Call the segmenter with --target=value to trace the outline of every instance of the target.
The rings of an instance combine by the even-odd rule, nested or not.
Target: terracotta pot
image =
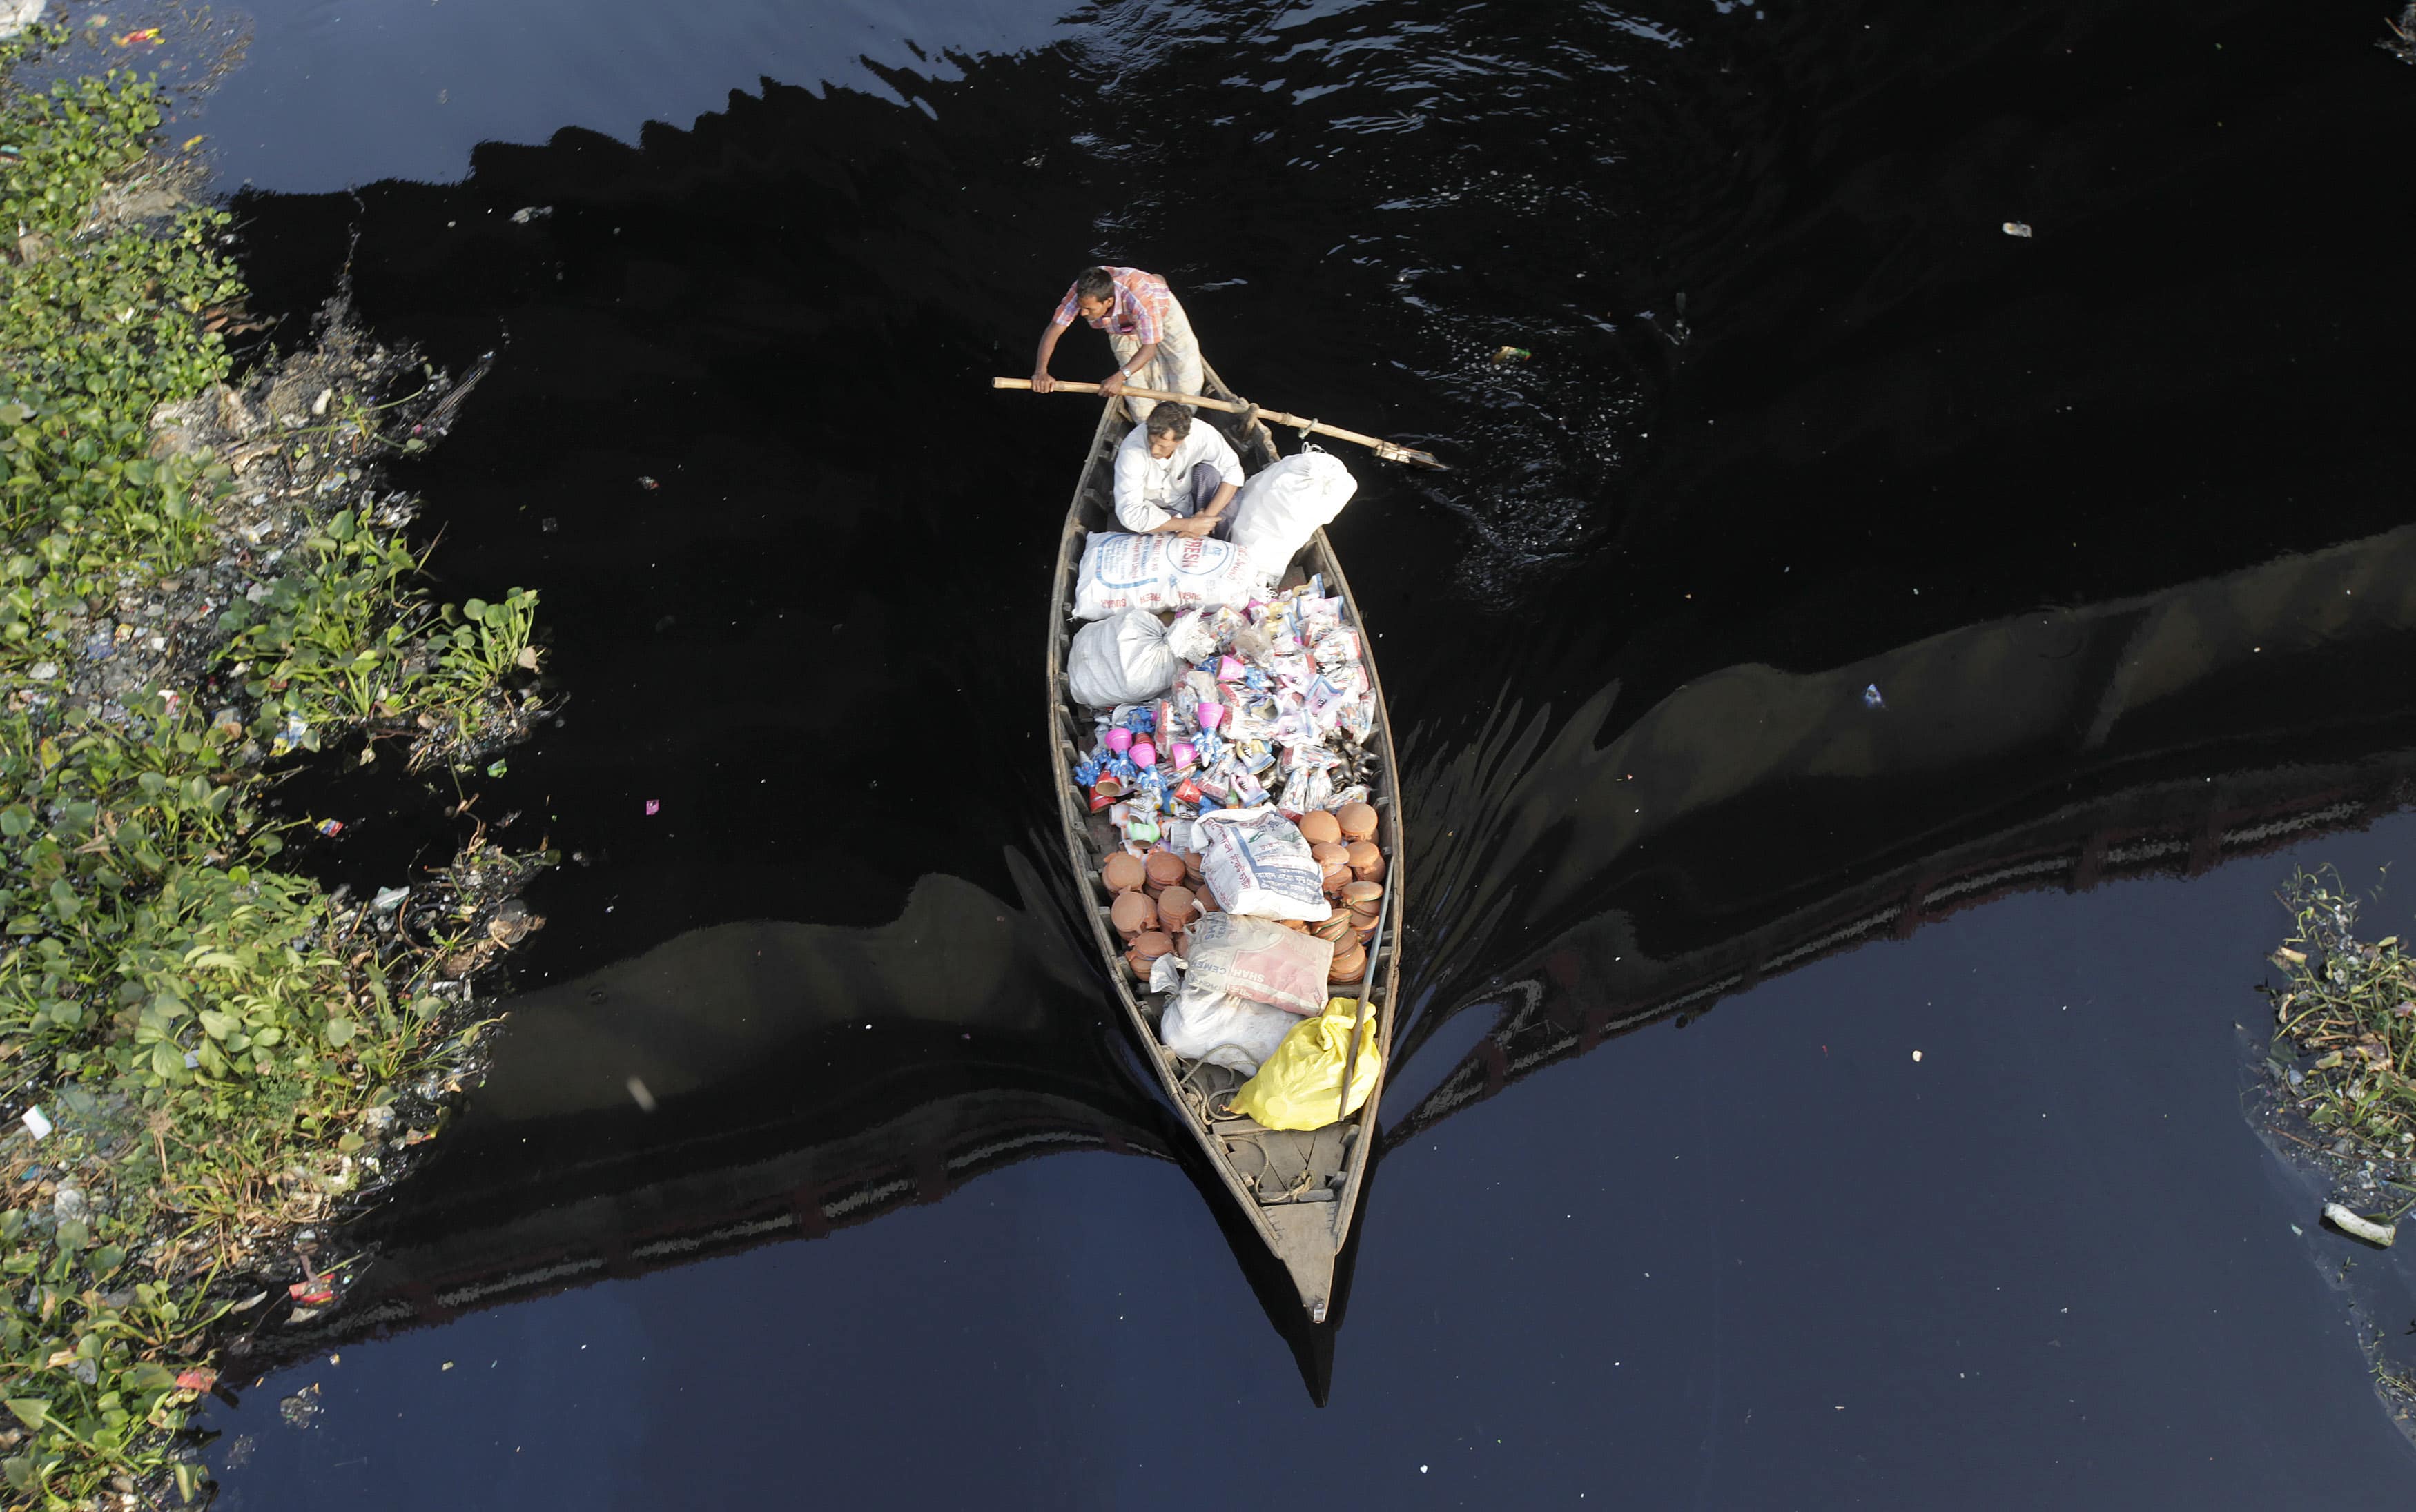
[[[1115,929],[1129,942],[1141,933],[1155,928],[1157,922],[1157,911],[1154,903],[1143,893],[1133,891],[1118,893],[1111,906],[1111,921]]]
[[[1180,858],[1171,852],[1160,849],[1151,852],[1146,861],[1144,869],[1148,886],[1153,889],[1161,889],[1181,882],[1185,875],[1185,869]]]
[[[1359,943],[1353,942],[1347,946],[1338,948],[1329,967],[1328,978],[1330,983],[1354,982],[1364,976],[1367,961],[1367,951]]]
[[[1161,927],[1170,932],[1178,932],[1188,927],[1195,915],[1193,905],[1195,896],[1191,890],[1178,883],[1165,887],[1157,896],[1156,905]]]
[[[1383,856],[1372,841],[1353,841],[1347,847],[1348,861],[1353,879],[1367,882],[1380,882],[1386,868]]]
[[[1342,838],[1346,841],[1373,839],[1379,824],[1377,811],[1371,806],[1363,802],[1355,802],[1343,806],[1336,815]]]
[[[1126,955],[1127,965],[1140,981],[1146,983],[1150,976],[1153,963],[1159,957],[1171,953],[1173,947],[1170,937],[1161,932],[1151,930],[1138,935]]]
[[[1340,896],[1343,902],[1353,910],[1372,914],[1380,910],[1384,891],[1380,883],[1367,880],[1353,880],[1341,890]]]
[[[1334,815],[1324,811],[1312,811],[1303,815],[1299,826],[1302,834],[1313,846],[1337,843],[1341,837],[1340,827]]]
[[[1102,867],[1103,881],[1111,893],[1120,893],[1133,891],[1143,886],[1146,875],[1142,861],[1120,849],[1107,858]]]
[[[1337,844],[1320,844],[1312,847],[1312,856],[1321,868],[1323,890],[1329,897],[1337,894],[1341,887],[1352,879],[1346,849]]]
[[[1336,909],[1327,920],[1313,926],[1312,933],[1331,942],[1338,942],[1352,930],[1352,916],[1348,909]]]

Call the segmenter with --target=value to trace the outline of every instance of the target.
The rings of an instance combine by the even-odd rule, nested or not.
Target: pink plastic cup
[[[1185,770],[1196,763],[1197,752],[1193,745],[1186,741],[1176,741],[1170,748],[1171,762],[1178,771]]]
[[[1197,716],[1199,725],[1202,730],[1214,730],[1223,723],[1227,713],[1227,708],[1219,702],[1202,701],[1197,707]]]
[[[1110,726],[1105,734],[1105,743],[1110,751],[1121,754],[1125,752],[1133,745],[1133,734],[1129,729],[1120,726]]]
[[[1136,766],[1146,769],[1155,765],[1158,756],[1154,742],[1144,740],[1134,742],[1130,747],[1129,756]]]

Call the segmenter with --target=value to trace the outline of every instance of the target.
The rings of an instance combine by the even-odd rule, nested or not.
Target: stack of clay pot
[[[1312,857],[1321,868],[1323,891],[1329,900],[1337,895],[1341,887],[1352,878],[1347,849],[1341,842],[1340,830],[1334,815],[1323,811],[1312,811],[1302,816],[1298,825],[1302,835],[1309,844]]]
[[[1365,975],[1367,945],[1382,909],[1386,862],[1374,839],[1380,819],[1374,807],[1355,801],[1332,812],[1314,811],[1302,815],[1298,826],[1321,871],[1323,890],[1334,909],[1327,920],[1305,928],[1336,945],[1328,980],[1338,984],[1357,981]]]
[[[1111,897],[1110,921],[1126,946],[1125,960],[1137,978],[1146,982],[1155,958],[1181,951],[1183,935],[1197,917],[1215,906],[1205,888],[1186,884],[1198,860],[1157,848],[1140,859],[1121,850],[1109,856],[1102,866],[1102,878]]]
[[[1102,867],[1102,879],[1111,896],[1110,922],[1126,945],[1125,961],[1137,978],[1146,983],[1155,959],[1171,952],[1175,947],[1171,935],[1161,929],[1157,902],[1147,890],[1148,868],[1141,860],[1120,850],[1108,856]]]
[[[1328,978],[1334,982],[1353,982],[1362,979],[1367,963],[1367,947],[1375,932],[1383,905],[1383,886],[1373,880],[1351,880],[1340,890],[1333,920],[1327,921],[1330,929],[1337,920],[1341,924],[1326,936],[1336,941],[1336,951]]]

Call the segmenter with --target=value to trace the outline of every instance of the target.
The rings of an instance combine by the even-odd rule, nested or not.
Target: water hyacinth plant
[[[344,484],[380,449],[378,404],[329,387],[306,417],[258,417],[241,456],[166,443],[156,418],[177,405],[234,412],[221,328],[245,294],[224,249],[226,217],[204,205],[129,222],[108,210],[131,182],[163,172],[153,87],[115,72],[26,91],[10,82],[28,48],[63,45],[54,32],[0,46],[0,210],[22,233],[0,247],[0,1485],[12,1506],[159,1505],[204,1491],[188,1424],[226,1326],[255,1327],[290,1301],[279,1266],[319,1285],[294,1241],[433,1130],[432,1098],[476,1034],[464,977],[498,949],[491,906],[538,861],[474,843],[460,868],[373,904],[331,899],[312,880],[273,870],[285,838],[262,803],[262,759],[353,732],[409,732],[426,754],[442,732],[491,731],[532,700],[508,686],[535,669],[533,591],[456,608],[430,606],[397,518],[374,526],[320,485],[340,451]],[[310,525],[264,582],[233,522],[237,481]],[[204,718],[191,698],[214,666],[230,706]],[[284,488],[255,483],[263,457],[287,469]]]

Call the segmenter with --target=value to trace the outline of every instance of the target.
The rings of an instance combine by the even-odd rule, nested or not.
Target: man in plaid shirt
[[[1199,348],[1185,312],[1161,277],[1130,267],[1096,266],[1083,271],[1060,303],[1040,340],[1032,383],[1034,392],[1047,393],[1055,385],[1048,371],[1059,337],[1079,318],[1107,333],[1120,366],[1101,383],[1102,392],[1111,397],[1124,394],[1127,379],[1137,387],[1192,394],[1201,393],[1203,380]],[[1136,421],[1145,420],[1155,402],[1129,397],[1125,403]]]

